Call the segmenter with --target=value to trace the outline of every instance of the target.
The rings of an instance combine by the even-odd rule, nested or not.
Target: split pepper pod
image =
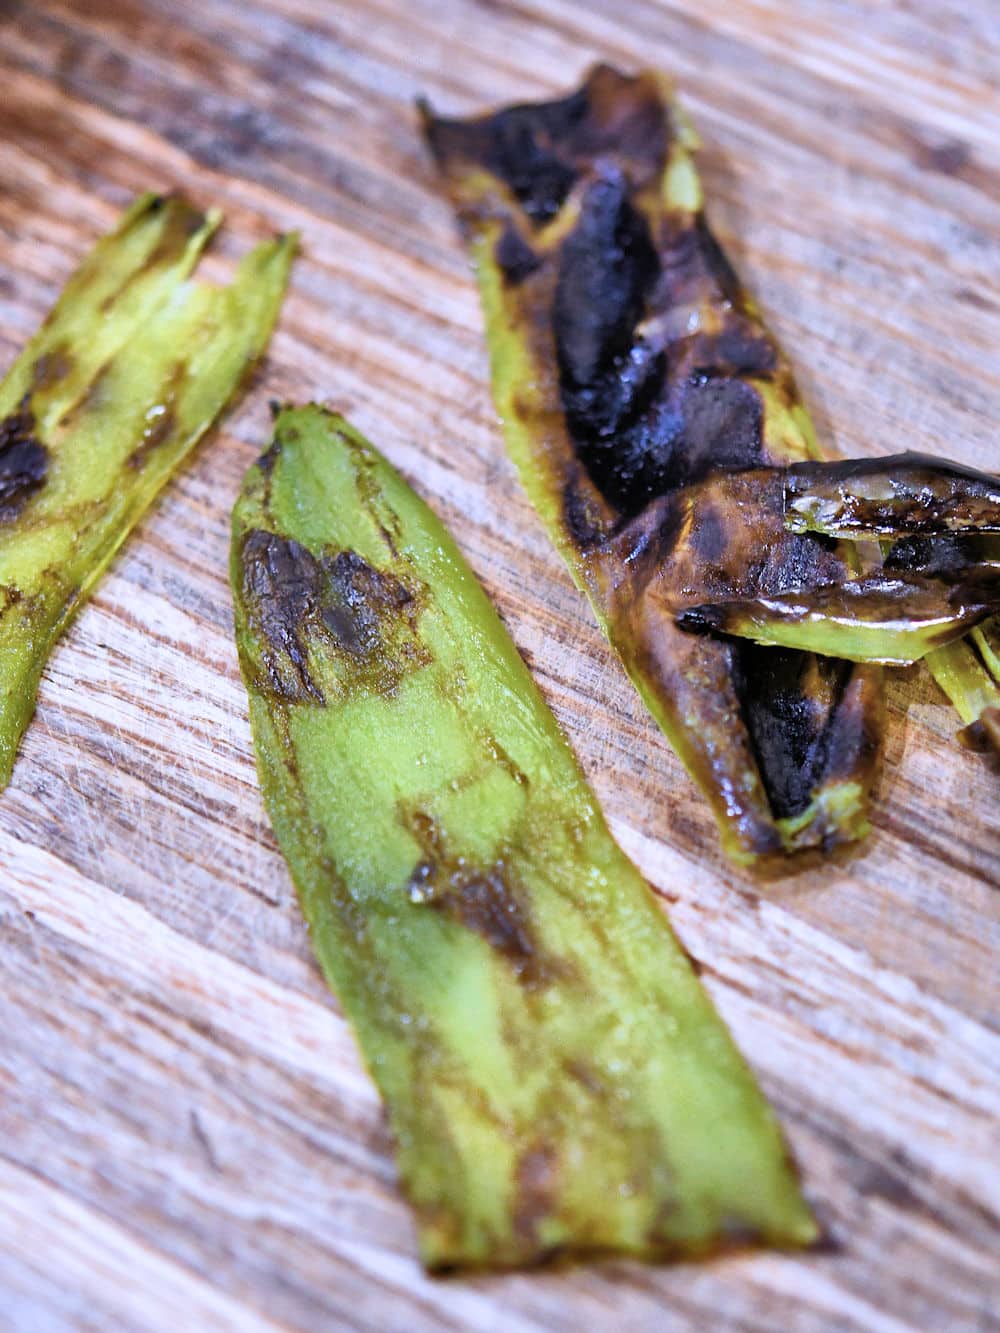
[[[301,899],[317,955],[353,1026],[389,1113],[402,1185],[415,1209],[423,1261],[432,1268],[526,1264],[564,1253],[616,1251],[651,1257],[702,1253],[727,1243],[806,1244],[817,1235],[772,1115],[642,877],[617,847],[566,742],[493,608],[444,527],[381,456],[341,419],[311,406],[280,413],[272,447],[248,474],[233,516],[232,573],[238,644],[265,802]]]
[[[74,273],[49,317],[0,384],[0,790],[9,782],[18,743],[33,713],[38,683],[49,652],[136,522],[245,379],[265,349],[284,294],[296,240],[287,236],[260,245],[245,258],[231,286],[221,288],[188,281],[200,254],[221,220],[217,213],[204,214],[179,197],[147,194],[136,201],[113,232],[102,239]]]

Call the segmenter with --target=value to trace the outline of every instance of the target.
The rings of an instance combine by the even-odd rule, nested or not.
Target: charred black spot
[[[765,377],[773,374],[777,364],[777,352],[774,344],[768,336],[758,329],[745,327],[742,323],[734,320],[709,341],[705,350],[705,362],[717,370],[722,366],[731,374]]]
[[[642,419],[663,379],[663,355],[633,335],[644,308],[645,294],[656,281],[659,265],[646,222],[629,201],[627,184],[620,173],[610,173],[592,183],[582,201],[579,222],[562,247],[552,315],[563,405],[571,436],[597,487],[614,503],[631,512],[637,507],[627,502],[630,494],[648,484],[650,441]]]
[[[797,588],[842,582],[848,575],[848,570],[840,553],[835,539],[816,534],[800,534],[782,533],[779,539],[770,543],[759,567],[755,591],[775,595]]]
[[[893,544],[884,561],[884,569],[917,573],[927,577],[939,578],[950,581],[957,579],[977,564],[980,559],[976,537],[944,534],[934,537],[911,536],[898,540]]]
[[[680,388],[678,410],[683,422],[681,454],[674,472],[677,481],[688,483],[702,478],[712,471],[728,471],[752,467],[760,461],[762,440],[763,410],[759,395],[755,389],[741,380],[698,376]]]
[[[48,450],[33,434],[35,427],[35,417],[25,406],[18,411],[10,414],[0,422],[0,521],[10,521],[18,515],[31,497],[44,485],[48,470]]]
[[[515,105],[492,115],[467,123],[434,118],[424,102],[422,106],[428,140],[437,159],[446,165],[451,158],[467,157],[482,164],[509,187],[530,219],[536,224],[545,222],[557,213],[577,177],[567,141],[587,116],[588,102],[585,88],[566,98],[548,103]]]
[[[558,361],[569,414],[583,416],[588,423],[597,403],[590,403],[587,391],[606,387],[598,382],[630,350],[634,328],[641,314],[646,292],[658,274],[658,262],[646,222],[629,201],[627,182],[618,171],[592,182],[581,202],[580,221],[562,246],[553,313]],[[588,401],[577,404],[576,395],[587,394]]]
[[[557,213],[576,179],[576,169],[560,149],[574,128],[582,122],[587,113],[587,95],[582,90],[565,99],[536,106],[516,106],[500,113],[494,118],[485,164],[508,184],[531,219],[537,223],[546,221]]]
[[[696,345],[697,365],[673,374],[669,349],[635,331],[656,301],[661,267],[646,221],[630,202],[628,184],[620,172],[607,172],[591,184],[582,201],[580,221],[562,246],[552,315],[563,408],[575,448],[598,490],[626,517],[634,516],[653,499],[673,488],[699,480],[713,470],[743,470],[761,461],[763,409],[757,389],[735,375],[771,373],[777,358],[770,340],[736,325]],[[704,257],[698,232],[688,229],[690,263]],[[721,262],[710,247],[707,261],[717,281]]]
[[[707,634],[718,633],[723,629],[725,622],[725,613],[724,608],[707,603],[702,605],[686,608],[677,614],[675,621],[678,627],[689,633]]]
[[[776,817],[792,817],[804,811],[828,766],[835,703],[842,695],[852,669],[850,663],[791,650],[743,642],[732,645],[733,679],[769,802]]]
[[[647,79],[624,76],[606,66],[597,66],[580,89],[567,97],[546,103],[513,105],[489,116],[466,122],[435,118],[425,103],[421,103],[427,137],[437,160],[445,167],[464,159],[479,163],[509,187],[530,220],[539,226],[557,214],[574,184],[601,157],[627,174],[635,185],[642,185],[662,169],[672,133],[656,85]]]
[[[246,535],[242,549],[244,599],[252,625],[268,646],[262,660],[275,693],[292,701],[325,701],[310,665],[310,639],[320,649],[340,655],[350,678],[388,695],[394,692],[405,669],[426,659],[410,634],[400,631],[405,610],[416,611],[414,595],[389,573],[375,569],[353,551],[317,556],[295,540],[257,529]]]
[[[512,224],[508,221],[496,245],[495,256],[498,267],[508,283],[516,286],[538,268],[541,260]]]
[[[723,562],[730,544],[730,537],[725,513],[713,504],[706,501],[697,506],[692,516],[690,544],[693,551],[701,561],[707,564],[719,564]]]
[[[258,458],[257,465],[265,476],[270,476],[277,461],[280,456],[282,447],[279,439],[275,437],[271,444]]]

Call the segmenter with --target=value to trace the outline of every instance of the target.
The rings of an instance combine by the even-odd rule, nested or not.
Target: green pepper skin
[[[19,741],[33,714],[38,683],[50,650],[151,501],[239,387],[265,349],[283,297],[296,240],[286,237],[261,245],[245,258],[232,285],[223,289],[186,281],[219,216],[203,215],[180,198],[149,195],[137,200],[115,231],[100,241],[67,285],[55,309],[0,386],[0,790],[9,782]]]
[[[925,661],[935,680],[951,701],[965,725],[959,735],[960,741],[969,748],[982,751],[991,750],[1000,758],[1000,619],[994,618],[975,628],[965,639],[928,654]]]
[[[272,447],[248,473],[233,516],[232,573],[237,639],[265,803],[297,888],[321,967],[343,1006],[385,1102],[396,1141],[400,1181],[415,1210],[422,1258],[429,1269],[529,1265],[555,1255],[617,1251],[648,1257],[700,1254],[734,1240],[801,1246],[817,1236],[774,1119],[643,879],[613,841],[575,759],[497,615],[444,527],[381,456],[338,417],[311,406],[281,411]]]
[[[1000,609],[1000,585],[949,587],[936,580],[882,573],[841,583],[799,588],[767,597],[722,602],[689,608],[676,619],[682,630],[746,637],[761,645],[780,646],[856,661],[898,666],[911,664],[960,637]]]
[[[880,669],[683,633],[674,623],[678,611],[705,601],[780,591],[817,564],[839,580],[854,573],[854,552],[784,534],[781,486],[735,498],[724,479],[745,470],[781,466],[819,456],[815,436],[788,362],[709,229],[692,151],[698,145],[666,79],[650,71],[632,78],[598,65],[577,91],[558,101],[514,107],[466,121],[437,117],[423,106],[424,128],[472,253],[486,318],[494,394],[508,446],[530,497],[646,704],[711,804],[726,851],[738,862],[776,865],[799,848],[830,848],[865,835],[883,725]]]

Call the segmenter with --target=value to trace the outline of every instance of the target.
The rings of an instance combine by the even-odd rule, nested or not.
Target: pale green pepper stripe
[[[15,362],[0,386],[0,418],[15,410],[29,392],[37,430],[44,435],[86,391],[94,376],[125,342],[143,331],[149,320],[192,269],[221,219],[218,211],[203,214],[181,197],[146,194],[135,201],[114,231],[100,240],[69,280],[52,312]]]
[[[282,300],[295,241],[287,237],[261,245],[244,259],[233,285],[222,289],[184,280],[207,233],[190,206],[168,200],[166,232],[156,227],[137,244],[135,230],[147,214],[137,204],[114,237],[103,240],[82,270],[88,279],[74,278],[45,328],[13,369],[1,392],[19,405],[0,427],[25,416],[22,433],[33,450],[44,449],[46,458],[38,486],[23,497],[14,512],[0,507],[0,789],[9,781],[19,740],[33,712],[38,682],[51,647],[152,499],[225,405],[265,348]],[[25,368],[53,354],[63,359],[64,376],[27,375],[36,386],[25,400],[8,386],[25,381]],[[127,258],[116,251],[116,236],[128,250]],[[153,277],[167,252],[175,257]],[[0,441],[0,475],[6,461]]]
[[[416,1210],[422,1257],[428,1266],[521,1264],[559,1252],[614,1250],[649,1256],[699,1253],[730,1240],[802,1245],[817,1235],[774,1118],[640,874],[618,849],[565,740],[491,605],[441,523],[389,465],[341,419],[311,406],[281,412],[272,449],[248,474],[234,514],[232,560],[237,637],[265,801],[302,901],[319,961],[353,1024],[391,1117],[402,1183]]]
[[[1000,589],[953,586],[938,580],[910,574],[903,578],[885,572],[835,585],[804,587],[765,597],[709,603],[687,609],[677,619],[684,629],[748,638],[762,645],[787,647],[854,661],[906,666],[961,638],[1000,607]]]

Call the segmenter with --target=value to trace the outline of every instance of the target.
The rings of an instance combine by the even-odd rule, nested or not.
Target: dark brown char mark
[[[48,451],[45,445],[34,436],[35,419],[33,414],[25,404],[19,411],[10,414],[0,422],[0,522],[10,521],[18,515],[32,496],[44,485],[48,472]]]
[[[627,77],[601,65],[570,98],[532,108],[515,107],[465,122],[424,117],[429,143],[446,177],[463,226],[470,236],[491,235],[507,323],[528,351],[540,390],[512,403],[519,427],[530,435],[538,467],[556,501],[558,527],[633,679],[657,697],[658,715],[723,821],[739,828],[738,841],[754,855],[777,851],[781,840],[772,820],[800,815],[826,784],[854,779],[864,800],[876,769],[880,706],[877,669],[832,663],[788,650],[775,656],[719,642],[683,643],[672,619],[703,590],[740,587],[779,590],[823,565],[834,580],[849,576],[848,564],[829,540],[807,535],[791,543],[783,532],[780,485],[736,496],[719,483],[725,477],[786,465],[790,457],[768,443],[768,401],[790,410],[800,403],[790,366],[749,300],[700,207],[673,205],[664,198],[663,177],[680,133],[675,114],[655,75]],[[811,841],[825,844],[838,839],[819,819]]]
[[[291,702],[325,703],[325,692],[310,664],[312,640],[334,651],[345,675],[355,686],[387,695],[393,695],[406,672],[427,662],[426,653],[415,640],[414,625],[422,606],[419,596],[389,572],[375,569],[353,551],[325,552],[318,556],[296,541],[262,529],[253,529],[245,536],[241,549],[244,600],[251,626],[262,645],[261,660],[271,692]]]
[[[566,972],[566,965],[549,958],[539,946],[523,886],[517,880],[504,856],[484,868],[473,865],[447,847],[436,822],[424,809],[402,809],[399,816],[421,847],[422,856],[415,866],[407,886],[410,901],[438,911],[479,936],[507,963],[522,984],[533,989]]]

